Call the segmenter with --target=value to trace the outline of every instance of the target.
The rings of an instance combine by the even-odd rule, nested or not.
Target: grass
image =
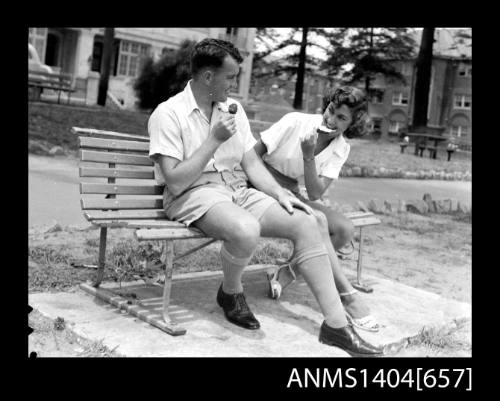
[[[349,158],[345,165],[346,167],[363,166],[374,168],[396,169],[400,168],[406,171],[410,171],[431,170],[449,172],[472,172],[471,152],[458,151],[454,153],[449,163],[447,160],[447,155],[444,149],[438,149],[438,159],[435,160],[428,157],[416,157],[413,153],[413,145],[410,145],[404,154],[400,154],[400,148],[397,141],[391,141],[384,139],[377,140],[359,139],[350,139],[351,148]]]
[[[76,334],[70,329],[67,328],[63,318],[58,317],[54,320],[44,316],[35,309],[29,315],[28,320],[28,324],[34,330],[28,337],[29,353],[33,357],[48,357],[59,356],[66,357],[70,356],[75,357],[120,357],[121,355],[114,350],[110,349],[103,344],[103,340],[97,341],[88,340]]]
[[[107,130],[142,135],[147,135],[147,122],[150,114],[144,112],[112,110],[96,106],[88,107],[52,104],[39,102],[30,102],[28,108],[29,130],[29,139],[40,143],[48,148],[58,145],[64,148],[67,153],[75,155],[78,147],[77,136],[70,132],[72,126]],[[438,151],[439,159],[435,160],[428,157],[417,157],[413,155],[411,144],[404,154],[400,154],[400,148],[396,140],[378,139],[352,139],[351,144],[351,153],[344,167],[358,167],[397,169],[416,172],[422,170],[430,170],[450,172],[464,172],[471,171],[471,152],[455,152],[450,162],[446,162],[446,154],[444,150]]]
[[[464,319],[453,322],[453,324],[447,327],[441,328],[425,328],[417,335],[408,339],[408,348],[414,348],[425,347],[438,354],[442,352],[461,352],[470,353],[472,349],[470,334],[470,329],[471,321],[468,319]]]
[[[96,270],[92,268],[73,267],[72,263],[79,265],[97,265],[99,243],[96,238],[82,238],[80,246],[76,243],[71,245],[54,243],[31,243],[28,250],[29,268],[29,291],[63,291],[71,288],[83,282],[94,279]],[[162,248],[158,241],[139,243],[129,236],[110,236],[108,248],[106,254],[106,267],[104,281],[126,282],[144,278],[152,279],[164,272],[159,268]],[[220,270],[220,260],[219,251],[220,243],[216,243],[176,261],[175,266],[175,274],[204,271],[215,271]],[[276,259],[288,257],[292,251],[291,243],[286,240],[267,240],[263,239],[259,244],[250,264],[261,264],[274,263]],[[177,255],[181,254],[207,240],[206,239],[179,241],[175,244],[175,251]]]

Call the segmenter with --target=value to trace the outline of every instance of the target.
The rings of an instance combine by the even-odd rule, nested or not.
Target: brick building
[[[431,81],[429,95],[428,118],[428,126],[430,131],[454,136],[463,148],[471,148],[472,124],[472,115],[471,111],[472,93],[471,83],[472,69],[472,60],[469,56],[460,58],[437,55],[433,59],[431,73]],[[372,118],[374,131],[379,131],[383,137],[399,136],[403,133],[408,131],[413,113],[415,85],[415,60],[394,62],[405,77],[407,83],[390,82],[383,77],[378,77],[371,86],[378,91],[378,96],[375,97],[370,105],[370,114]]]

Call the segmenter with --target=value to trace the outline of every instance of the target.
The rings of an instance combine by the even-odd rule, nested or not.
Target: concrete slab
[[[337,348],[318,343],[319,328],[323,320],[318,306],[304,281],[300,279],[285,290],[278,302],[267,297],[267,282],[263,271],[252,271],[245,273],[244,284],[247,301],[261,324],[261,329],[256,331],[242,329],[226,321],[222,311],[214,300],[222,275],[214,272],[173,276],[171,315],[188,330],[186,335],[173,337],[127,313],[80,290],[69,293],[43,293],[29,294],[29,304],[45,316],[54,319],[61,316],[66,321],[67,327],[83,337],[96,341],[102,341],[104,345],[126,357],[349,357],[347,353]],[[471,319],[471,304],[450,300],[429,292],[365,274],[364,281],[375,289],[371,294],[361,294],[376,317],[385,326],[377,333],[358,331],[365,339],[375,344],[402,344],[409,337],[417,335],[423,328],[439,328],[452,324],[454,320]],[[147,306],[151,314],[161,314],[162,288],[145,285],[141,282],[123,284],[122,289],[135,293]],[[105,284],[108,289],[117,284]]]

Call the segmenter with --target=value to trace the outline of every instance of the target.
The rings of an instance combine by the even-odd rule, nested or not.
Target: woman
[[[349,156],[350,144],[345,140],[363,135],[367,117],[367,103],[363,92],[358,88],[343,86],[329,92],[323,99],[323,114],[311,114],[296,112],[289,113],[276,123],[262,133],[255,149],[277,181],[301,200],[317,211],[317,215],[322,227],[336,285],[350,321],[356,327],[371,331],[378,331],[379,325],[341,270],[336,252],[351,242],[354,234],[354,227],[350,220],[341,214],[329,208],[319,201],[334,179],[338,179],[341,168]],[[272,293],[278,298],[282,289],[295,280],[294,266],[285,266],[268,274]],[[305,184],[306,194],[301,193],[299,184]]]

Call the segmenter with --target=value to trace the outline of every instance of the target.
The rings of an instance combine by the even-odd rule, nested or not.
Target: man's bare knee
[[[239,248],[242,247],[246,249],[254,249],[257,245],[258,241],[260,237],[260,226],[259,222],[255,219],[251,218],[244,218],[237,221],[233,224],[226,240]]]
[[[294,240],[310,240],[313,242],[321,241],[320,232],[320,227],[317,218],[315,214],[311,215],[303,213],[301,213],[297,218],[296,224],[295,222],[290,229]]]

